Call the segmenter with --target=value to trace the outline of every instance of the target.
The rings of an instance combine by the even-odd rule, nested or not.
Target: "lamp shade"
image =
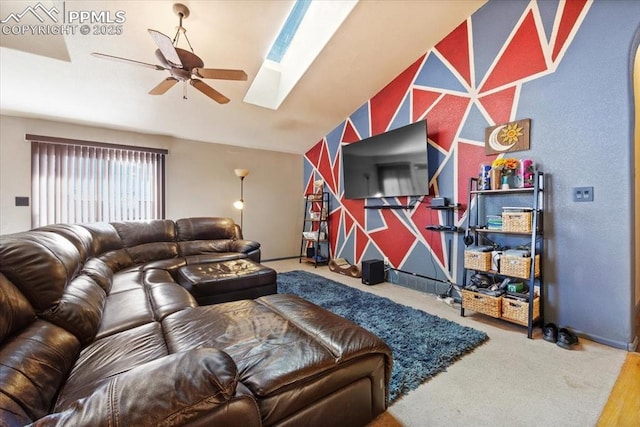
[[[247,169],[234,169],[234,172],[236,176],[243,178],[249,175],[249,170]]]

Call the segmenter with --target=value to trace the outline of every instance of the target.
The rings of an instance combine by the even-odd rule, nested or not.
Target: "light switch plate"
[[[29,206],[29,197],[15,197],[15,206]]]
[[[594,202],[594,187],[573,187],[573,202]]]

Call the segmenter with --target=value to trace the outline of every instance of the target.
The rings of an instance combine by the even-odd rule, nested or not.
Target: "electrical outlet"
[[[594,199],[594,187],[573,187],[573,202],[592,202]]]

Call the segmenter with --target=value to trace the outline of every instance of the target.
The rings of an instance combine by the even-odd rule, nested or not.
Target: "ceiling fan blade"
[[[202,81],[197,79],[191,79],[189,83],[204,94],[220,104],[225,104],[231,100],[225,96],[208,85]]]
[[[193,73],[199,77],[203,78],[214,79],[230,80],[247,81],[247,74],[243,70],[225,69],[199,68],[194,68]]]
[[[167,70],[167,68],[159,65],[147,63],[139,61],[129,59],[96,52],[92,52],[91,55],[98,58],[108,59],[131,64],[144,66],[150,68],[158,70]]]
[[[156,30],[148,29],[148,31],[154,40],[160,51],[167,61],[172,65],[181,68],[183,67],[181,60],[170,38],[164,34]]]
[[[156,86],[150,91],[149,90],[149,94],[154,95],[161,95],[165,93],[178,82],[178,79],[177,79],[173,77],[168,77]]]

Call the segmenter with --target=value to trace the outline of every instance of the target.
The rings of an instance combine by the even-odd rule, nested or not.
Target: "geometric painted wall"
[[[428,209],[431,197],[438,194],[464,206],[455,217],[456,225],[464,227],[466,222],[468,179],[478,174],[479,165],[495,158],[484,154],[484,128],[524,117],[518,116],[522,85],[556,72],[593,3],[585,0],[565,1],[530,1],[512,2],[490,1],[416,61],[306,153],[304,173],[306,192],[311,192],[313,181],[322,178],[330,195],[332,256],[345,258],[353,263],[372,258],[388,258],[391,268],[457,282],[461,273],[463,246],[461,236],[450,241],[452,234],[427,231],[424,227],[428,224],[445,224],[445,212]],[[356,200],[344,199],[340,146],[427,118],[430,195],[419,199],[411,209],[364,209],[365,205],[382,204],[407,204],[417,201],[399,198]],[[514,152],[510,157],[529,157],[526,152]],[[532,144],[535,144],[535,118],[532,122]]]

